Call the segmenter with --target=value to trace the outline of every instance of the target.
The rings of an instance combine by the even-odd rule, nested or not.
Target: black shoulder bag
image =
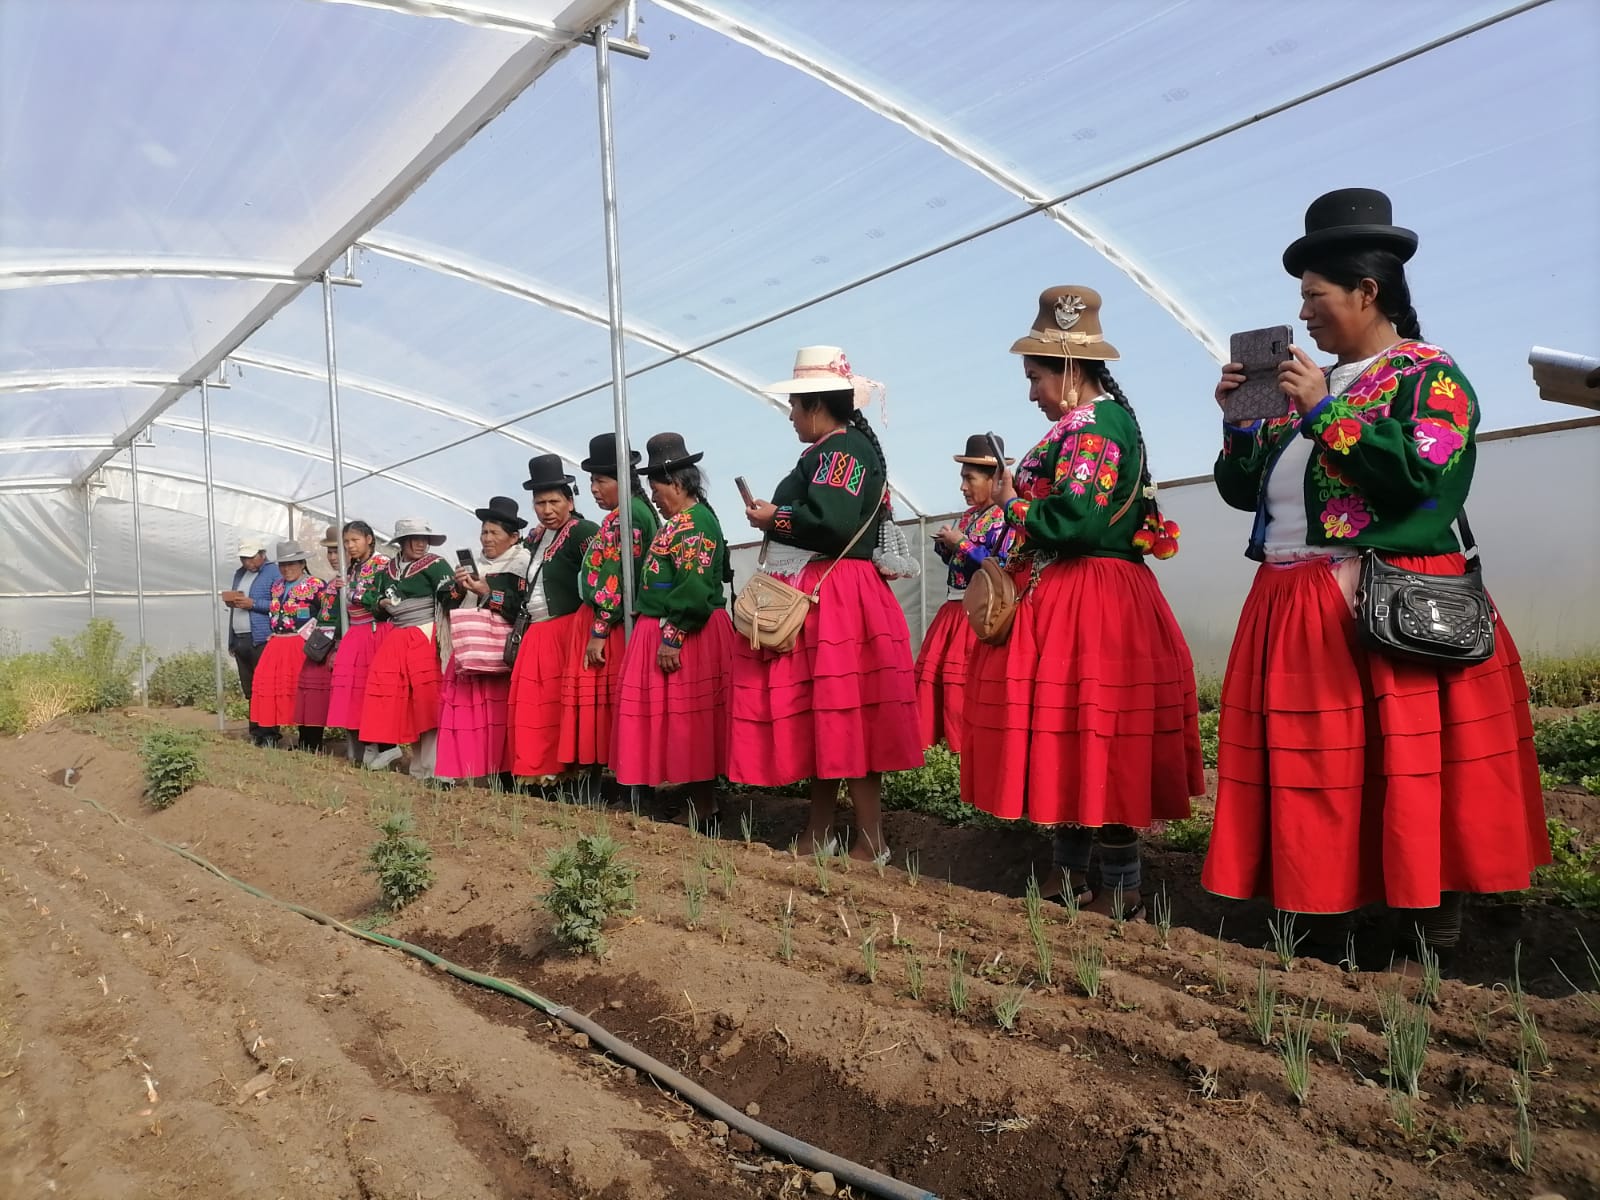
[[[1439,667],[1480,665],[1492,658],[1495,648],[1495,613],[1483,583],[1480,557],[1464,510],[1456,518],[1468,567],[1462,576],[1444,576],[1411,572],[1387,562],[1374,550],[1364,552],[1356,601],[1357,617],[1363,642],[1377,653]]]
[[[504,660],[507,667],[514,667],[521,643],[532,621],[525,603],[515,621],[505,643]],[[543,546],[544,539],[542,535],[535,547],[535,552],[539,555],[538,562],[531,576],[524,575],[529,593],[538,583],[544,565]]]

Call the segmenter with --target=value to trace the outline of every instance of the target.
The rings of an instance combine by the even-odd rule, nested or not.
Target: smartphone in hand
[[[1289,398],[1278,388],[1278,370],[1281,365],[1292,358],[1292,333],[1288,325],[1281,325],[1232,334],[1230,341],[1231,361],[1241,364],[1246,381],[1225,395],[1223,411],[1224,420],[1235,425],[1286,416],[1289,411]]]
[[[739,491],[744,503],[747,508],[754,503],[754,497],[745,478],[741,476],[737,476],[734,480],[735,485]]]
[[[460,567],[467,569],[473,579],[479,579],[479,573],[472,552],[468,549],[462,548],[457,550],[457,556]]]

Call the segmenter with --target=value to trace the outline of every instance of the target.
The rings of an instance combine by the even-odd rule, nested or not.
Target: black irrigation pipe
[[[773,1154],[787,1158],[811,1170],[830,1172],[838,1181],[885,1200],[938,1200],[937,1195],[826,1151],[754,1119],[584,1015],[508,981],[465,968],[415,944],[375,932],[359,929],[311,908],[281,899],[230,875],[211,862],[187,849],[162,841],[85,794],[77,793],[77,798],[161,848],[168,850],[257,898],[358,939],[403,952],[465,982],[503,994],[577,1030],[614,1057],[646,1075],[705,1114],[745,1134]]]

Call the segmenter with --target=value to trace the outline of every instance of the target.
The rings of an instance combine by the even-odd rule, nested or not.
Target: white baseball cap
[[[238,545],[237,555],[241,558],[250,558],[263,553],[266,549],[260,542],[245,540]]]

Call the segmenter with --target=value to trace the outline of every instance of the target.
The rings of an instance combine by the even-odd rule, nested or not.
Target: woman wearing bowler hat
[[[1177,525],[1164,519],[1155,502],[1142,431],[1130,403],[1106,363],[1121,357],[1102,332],[1098,292],[1069,284],[1042,292],[1034,325],[1010,350],[1021,357],[1030,400],[1052,424],[1041,440],[1020,457],[1015,473],[999,472],[994,493],[1015,541],[1007,564],[1019,594],[1012,630],[1005,645],[977,645],[970,666],[961,783],[963,799],[997,816],[1054,825],[1053,868],[1041,889],[1050,898],[1071,896],[1101,914],[1130,916],[1142,909],[1139,831],[1158,821],[1188,816],[1191,797],[1204,792],[1196,690],[1190,651],[1146,558],[1176,554]],[[1099,843],[1099,887],[1089,884],[1090,856]]]
[[[963,598],[967,584],[987,558],[1003,566],[1009,539],[1004,515],[992,499],[997,469],[1002,465],[994,458],[985,433],[968,437],[964,453],[953,457],[960,466],[961,493],[968,506],[955,525],[942,528],[935,537],[935,552],[948,564],[947,597],[927,630],[916,663],[916,682],[922,741],[926,748],[943,741],[951,751],[960,754],[968,662],[978,641],[964,613]]]
[[[560,758],[575,766],[605,766],[609,761],[616,688],[624,656],[621,536],[619,514],[622,495],[615,434],[605,433],[590,439],[589,454],[579,467],[590,476],[590,495],[606,514],[588,547],[579,576],[579,591],[583,604],[583,621],[574,624],[570,667],[564,678]],[[626,471],[633,558],[633,603],[636,610],[645,549],[655,537],[658,525],[656,514],[643,492],[638,473]],[[630,465],[639,463],[640,453],[630,450]]]
[[[905,616],[873,558],[882,522],[889,519],[887,462],[881,445],[862,411],[880,385],[854,374],[841,348],[815,345],[798,351],[792,377],[763,389],[790,398],[789,420],[805,451],[768,500],[751,501],[745,512],[751,525],[768,533],[767,570],[804,593],[817,593],[793,648],[784,654],[755,649],[736,639],[729,777],[737,783],[774,787],[811,779],[809,822],[797,845],[801,853],[835,852],[834,817],[840,783],[848,782],[855,822],[851,857],[884,862],[890,856],[881,825],[881,774],[921,766],[913,659]]]
[[[307,553],[296,541],[277,542],[275,559],[282,577],[272,584],[268,615],[270,637],[256,666],[249,719],[264,730],[268,745],[278,745],[278,727],[295,722],[301,675],[306,662],[302,629],[314,625],[320,608],[325,584],[307,571]],[[301,747],[312,751],[320,746],[323,726],[319,723],[301,729]]]
[[[370,769],[385,770],[400,756],[402,747],[416,745],[409,772],[420,779],[434,776],[439,710],[440,673],[434,634],[437,612],[437,591],[451,579],[450,567],[431,550],[445,542],[446,535],[433,531],[425,520],[403,517],[394,527],[393,540],[400,552],[376,578],[377,606],[391,627],[373,658],[361,715],[360,740],[387,746],[366,764]]]
[[[561,756],[563,680],[572,663],[574,626],[583,620],[580,614],[579,573],[588,543],[599,527],[575,511],[574,477],[565,474],[559,454],[544,454],[530,459],[524,489],[531,493],[538,529],[523,540],[531,561],[519,586],[525,615],[530,619],[512,671],[508,712],[511,770],[516,777],[546,779],[560,775],[572,765]]]
[[[717,814],[711,786],[726,769],[728,731],[726,713],[733,631],[725,608],[723,581],[728,549],[719,521],[706,499],[704,479],[697,465],[703,455],[689,452],[680,433],[660,433],[647,440],[647,462],[634,470],[644,475],[663,519],[645,558],[638,605],[639,618],[626,651],[618,685],[611,760],[619,784],[630,786],[687,785],[690,797],[689,820],[708,824]]]
[[[363,761],[365,756],[375,756],[380,748],[360,742],[360,728],[368,675],[379,645],[390,630],[386,621],[380,621],[378,580],[389,566],[389,556],[377,552],[375,532],[365,520],[351,520],[344,525],[343,536],[347,567],[343,580],[335,570],[328,587],[336,594],[342,589],[346,592],[345,624],[333,662],[327,724],[347,730],[347,754],[352,761]],[[336,564],[338,555],[330,550]]]
[[[448,644],[449,625],[440,624],[441,657],[444,661],[436,773],[443,779],[472,779],[508,773],[508,709],[510,680],[508,675],[461,671]],[[459,566],[440,593],[440,604],[447,612],[464,608],[479,609],[501,618],[506,635],[521,609],[521,585],[531,561],[518,536],[526,524],[514,499],[497,495],[474,513],[480,521],[480,552],[472,567]]]
[[[1217,806],[1202,883],[1214,893],[1237,898],[1264,897],[1290,913],[1342,914],[1374,902],[1409,911],[1401,935],[1403,959],[1417,939],[1445,957],[1458,943],[1462,894],[1526,889],[1532,870],[1550,859],[1526,687],[1516,646],[1497,617],[1493,658],[1477,666],[1440,666],[1397,658],[1366,647],[1358,633],[1354,607],[1364,554],[1422,575],[1461,576],[1467,568],[1456,530],[1473,477],[1478,406],[1471,383],[1449,354],[1424,341],[1403,268],[1419,244],[1414,231],[1393,225],[1389,197],[1367,188],[1330,191],[1309,205],[1304,233],[1284,252],[1283,267],[1298,280],[1308,335],[1335,363],[1324,370],[1297,346],[1277,377],[1289,411],[1283,417],[1225,429],[1214,476],[1222,499],[1255,516],[1247,555],[1261,563],[1242,612],[1222,691]],[[1244,380],[1239,364],[1226,365],[1215,393],[1219,403]],[[1340,922],[1318,922],[1319,940],[1338,945]]]

